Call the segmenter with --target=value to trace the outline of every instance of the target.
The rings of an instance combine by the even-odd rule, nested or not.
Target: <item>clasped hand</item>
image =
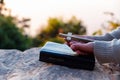
[[[77,54],[82,55],[87,55],[95,53],[94,52],[94,42],[90,42],[86,43],[78,41],[72,40],[71,41],[67,41],[67,45],[71,47],[71,49],[77,53]],[[86,38],[86,36],[82,36],[80,37],[85,37]],[[90,39],[90,37],[87,37],[88,38]]]

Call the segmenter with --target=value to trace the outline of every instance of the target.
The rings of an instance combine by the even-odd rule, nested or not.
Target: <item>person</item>
[[[67,44],[76,52],[78,53],[76,54],[83,55],[94,54],[94,55],[99,63],[101,64],[104,63],[115,63],[119,64],[120,62],[120,27],[118,27],[118,28],[109,33],[104,34],[106,35],[96,36],[82,36],[78,35],[81,37],[88,38],[93,40],[95,41],[86,43],[73,40],[69,41]]]

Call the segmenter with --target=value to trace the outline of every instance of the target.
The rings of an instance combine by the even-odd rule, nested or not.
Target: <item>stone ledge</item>
[[[39,54],[40,48],[32,48],[27,50],[23,52],[22,52],[18,50],[0,50],[0,80],[110,80],[108,74],[102,71],[101,72],[101,67],[98,65],[96,65],[96,67],[94,71],[81,70],[77,69],[73,69],[62,66],[48,64],[43,62],[38,61],[39,57]]]

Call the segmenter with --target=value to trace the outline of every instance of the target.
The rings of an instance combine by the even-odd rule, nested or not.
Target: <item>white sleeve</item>
[[[111,40],[113,41],[95,41],[94,44],[94,54],[99,63],[111,63],[109,62],[118,63],[119,65],[120,61],[120,40],[116,39]]]
[[[118,26],[118,28],[109,33],[104,34],[106,35],[98,36],[93,36],[93,39],[103,41],[110,41],[114,39],[120,39],[120,28]]]

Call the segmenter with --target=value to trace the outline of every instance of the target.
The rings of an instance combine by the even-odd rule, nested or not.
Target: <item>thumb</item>
[[[85,51],[86,45],[81,43],[75,43],[70,46],[73,50],[80,50]]]
[[[79,50],[85,52],[93,53],[93,43],[91,42],[87,43],[86,44],[84,43],[76,43],[72,45],[71,46],[72,49],[75,50]]]

